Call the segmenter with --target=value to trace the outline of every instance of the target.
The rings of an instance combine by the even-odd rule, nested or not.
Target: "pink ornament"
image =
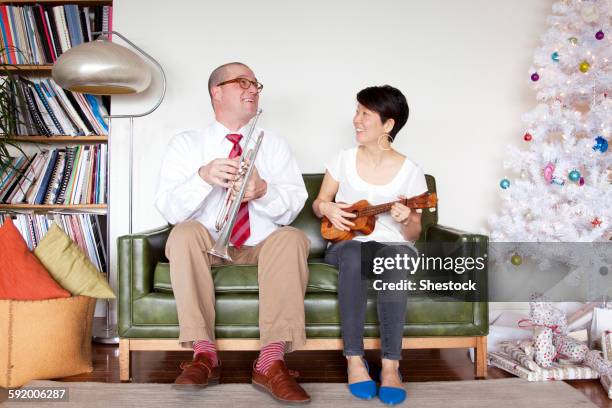
[[[553,175],[555,167],[552,163],[548,163],[543,172],[545,180],[549,183],[551,183],[553,178]]]

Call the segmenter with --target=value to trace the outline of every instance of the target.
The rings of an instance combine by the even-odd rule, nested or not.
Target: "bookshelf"
[[[66,205],[58,204],[50,205],[40,204],[36,205],[26,204],[0,204],[0,210],[8,211],[13,210],[17,211],[20,210],[49,211],[47,210],[69,210],[82,211],[87,212],[91,210],[107,210],[107,204],[82,204]]]
[[[78,0],[74,1],[68,0],[45,0],[41,1],[25,0],[13,0],[11,1],[1,1],[0,3],[9,4],[17,4],[15,5],[24,4],[51,4],[55,5],[64,4],[93,5],[112,5],[112,0]]]
[[[88,143],[108,143],[108,136],[104,135],[82,136],[57,135],[51,136],[26,135],[28,136],[16,136],[12,138],[13,141],[25,143],[44,144],[65,144]]]
[[[49,64],[41,65],[19,64],[15,66],[6,66],[4,69],[7,71],[11,71],[17,73],[39,73],[50,74],[52,70],[53,65],[47,65]]]
[[[40,78],[44,81],[50,80],[53,66],[49,57],[52,53],[54,61],[67,48],[57,40],[62,35],[61,28],[64,30],[69,46],[78,44],[73,35],[77,26],[82,41],[93,40],[92,32],[111,28],[102,25],[101,6],[112,6],[112,0],[80,0],[76,1],[56,0],[34,1],[20,0],[0,1],[0,25],[3,17],[9,18],[9,28],[13,45],[27,44],[27,49],[20,61],[4,61],[2,70],[16,76],[22,76],[26,79]],[[94,196],[102,202],[97,204],[72,204],[60,203],[50,204],[14,203],[0,202],[0,217],[9,216],[21,221],[20,228],[25,235],[24,231],[31,226],[30,235],[42,238],[43,234],[52,221],[58,222],[73,239],[79,228],[90,227],[94,243],[102,243],[102,249],[94,257],[104,257],[103,261],[99,259],[95,263],[104,274],[109,272],[108,264],[109,236],[107,228],[108,224],[109,209],[105,198],[109,184],[108,149],[105,155],[96,156],[98,168],[92,164],[88,171],[103,170],[104,174],[98,173],[84,184],[83,191],[93,185],[93,180],[107,186]],[[48,131],[53,126],[54,132],[45,133],[26,131],[30,129],[40,130],[41,126],[35,126],[34,115],[30,116],[31,121],[30,126],[18,130],[19,135],[10,137],[11,141],[20,144],[26,152],[39,153],[45,150],[67,151],[78,147],[91,152],[89,159],[94,161],[94,146],[108,146],[108,136],[99,131],[105,127],[85,121],[85,107],[67,106],[75,100],[79,103],[84,102],[75,97],[55,102],[51,109],[60,108],[60,112],[67,114],[59,120],[50,121],[51,111],[46,117]],[[43,13],[37,20],[31,15],[30,21],[24,7],[32,8],[40,6]],[[75,20],[71,21],[67,5],[79,5]],[[7,31],[0,31],[0,47],[7,48]],[[107,113],[102,109],[95,114],[87,117],[90,121],[102,118]],[[53,8],[63,9],[60,13],[65,25],[60,25],[60,19],[50,22],[59,15],[50,16],[54,13]],[[104,10],[105,16],[104,24],[109,24],[112,19],[108,10]],[[65,127],[66,122],[75,126],[68,127],[68,134],[62,134],[58,130]],[[88,126],[85,132],[75,123],[79,122]],[[26,239],[31,246],[37,244],[29,236]],[[88,7],[91,14],[82,13],[83,7]],[[43,106],[49,111],[46,105],[38,104],[39,116]],[[33,64],[23,64],[24,60],[40,62]],[[37,51],[32,51],[32,44],[38,45]],[[0,170],[0,192],[3,178]],[[55,94],[55,89],[49,88],[51,94]],[[29,111],[33,105],[24,105]],[[95,173],[86,173],[85,179],[90,175]],[[92,107],[89,113],[96,113]],[[73,230],[69,231],[71,225],[75,226]],[[37,58],[28,59],[37,54]],[[71,111],[74,117],[69,118]],[[82,199],[76,202],[87,202]],[[93,262],[92,254],[88,253]],[[106,165],[100,166],[103,161]]]

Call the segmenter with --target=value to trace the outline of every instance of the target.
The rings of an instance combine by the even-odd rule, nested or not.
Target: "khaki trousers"
[[[292,227],[282,227],[271,234],[256,246],[242,246],[239,250],[230,245],[229,253],[235,264],[258,264],[260,347],[274,342],[283,341],[287,342],[287,350],[291,351],[302,347],[306,342],[305,327],[304,298],[309,275],[307,260],[310,246],[310,242],[304,233]],[[170,262],[171,281],[176,303],[180,330],[179,341],[184,347],[191,347],[193,341],[202,340],[215,341],[215,290],[210,266],[231,263],[206,253],[215,244],[207,229],[199,221],[186,221],[173,227],[166,245],[166,255]]]

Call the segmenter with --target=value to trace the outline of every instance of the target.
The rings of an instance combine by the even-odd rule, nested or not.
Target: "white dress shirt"
[[[425,177],[423,172],[419,166],[406,157],[402,166],[395,176],[389,183],[382,185],[371,184],[362,179],[357,172],[357,146],[340,152],[326,167],[331,177],[339,183],[339,188],[335,198],[335,202],[343,202],[351,204],[364,199],[372,205],[378,205],[398,200],[399,194],[410,198],[428,191]],[[405,240],[401,232],[401,225],[393,220],[389,212],[377,215],[375,228],[371,234],[365,235],[358,232],[354,240],[362,241],[395,242],[404,242]]]
[[[208,184],[197,174],[200,167],[218,158],[227,158],[234,144],[225,137],[230,133],[239,133],[243,135],[240,144],[244,150],[248,130],[246,126],[237,132],[232,132],[216,121],[204,129],[190,130],[178,134],[170,142],[163,161],[155,201],[156,208],[170,224],[176,224],[189,220],[197,220],[202,223],[216,241],[218,234],[214,228],[219,209],[226,193],[226,189]],[[244,245],[256,245],[281,226],[290,224],[300,212],[307,198],[307,193],[301,173],[286,141],[265,130],[264,137],[256,159],[255,164],[261,178],[267,182],[267,192],[263,197],[248,202],[251,235]],[[253,133],[252,144],[262,129],[256,127]]]

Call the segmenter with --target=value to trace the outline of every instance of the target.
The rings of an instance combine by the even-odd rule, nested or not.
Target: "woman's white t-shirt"
[[[428,191],[424,174],[419,166],[406,158],[397,174],[389,183],[382,185],[371,184],[363,180],[357,172],[357,156],[358,146],[341,151],[326,167],[331,177],[339,183],[339,188],[335,198],[335,202],[343,202],[351,204],[364,199],[372,205],[378,205],[397,200],[399,195],[403,195],[409,198]],[[393,220],[388,211],[378,215],[374,231],[368,235],[357,234],[353,239],[361,241],[396,242],[406,241],[401,233],[401,225]]]

